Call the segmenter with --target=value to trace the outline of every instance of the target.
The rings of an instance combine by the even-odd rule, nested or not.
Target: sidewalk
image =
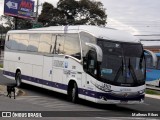
[[[145,94],[145,98],[146,97],[157,99],[160,99],[160,95],[157,95]]]

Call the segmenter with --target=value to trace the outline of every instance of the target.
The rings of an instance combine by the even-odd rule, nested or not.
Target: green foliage
[[[58,4],[57,2],[57,6],[56,9],[53,5],[46,2],[43,4],[42,11],[39,17],[38,21],[43,23],[44,26],[64,25],[82,25],[86,24],[91,25],[105,25],[106,23],[107,16],[103,7],[103,4],[100,2],[88,0],[78,0],[80,1],[74,0],[59,0]]]
[[[40,13],[38,20],[39,18],[39,22],[43,22],[42,23],[47,25],[48,24],[50,23],[51,20],[52,22],[53,14],[52,12],[54,11],[53,5],[49,3],[45,2],[43,5],[43,10],[42,8],[41,15]]]
[[[160,92],[153,90],[146,89],[145,93],[148,94],[156,95],[160,95]]]
[[[40,23],[36,23],[32,25],[32,28],[40,28],[44,26]]]
[[[17,18],[17,28],[20,29],[27,29],[32,28],[32,21],[27,19],[25,19]],[[5,23],[6,27],[5,27],[7,30],[14,29],[15,23],[14,25],[15,21],[14,17],[9,16],[1,15],[1,18],[4,22],[5,20]]]
[[[2,21],[5,21],[5,26],[6,24],[9,29],[10,29],[14,27],[14,18],[9,16],[4,15],[0,15],[2,16],[0,17]]]
[[[0,68],[3,68],[3,64],[0,64]]]
[[[0,34],[4,34],[8,32],[9,29],[10,31],[10,28],[8,27],[3,26],[5,25],[0,25]]]

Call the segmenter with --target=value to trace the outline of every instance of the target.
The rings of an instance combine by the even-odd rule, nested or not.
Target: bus
[[[146,73],[147,71],[146,76],[146,83],[147,85],[151,85],[155,86],[160,87],[160,53],[155,53],[156,57],[157,57],[157,61],[155,66],[153,66],[152,61],[152,56],[148,55],[150,54],[145,54],[146,60],[146,69],[147,67]]]
[[[79,98],[93,102],[97,103],[106,104],[116,104],[120,103],[131,104],[142,103],[144,100],[145,92],[145,84],[146,70],[143,47],[139,40],[135,37],[126,32],[110,28],[104,27],[93,26],[83,25],[78,26],[55,26],[40,28],[24,30],[13,30],[8,32],[6,36],[5,48],[4,57],[4,68],[3,73],[5,77],[16,80],[17,86],[19,86],[23,83],[25,83],[47,89],[62,93],[67,95],[70,101],[75,102]]]

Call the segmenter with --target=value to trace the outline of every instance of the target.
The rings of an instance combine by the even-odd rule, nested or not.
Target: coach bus
[[[129,104],[142,103],[144,100],[145,82],[146,68],[145,64],[144,53],[142,45],[138,39],[126,32],[110,28],[105,27],[89,26],[85,26],[57,26],[40,28],[25,30],[14,30],[7,33],[5,45],[4,60],[4,69],[3,74],[7,77],[15,80],[18,87],[22,83],[26,83],[65,94],[67,94],[69,98],[72,102],[76,102],[78,98],[84,99],[92,102],[106,104],[111,103],[115,104],[122,103]]]
[[[157,61],[155,66],[153,66],[152,61],[152,56],[148,54],[145,54],[146,62],[146,83],[147,85],[151,85],[155,86],[160,87],[160,53],[155,53],[156,57],[157,57]]]

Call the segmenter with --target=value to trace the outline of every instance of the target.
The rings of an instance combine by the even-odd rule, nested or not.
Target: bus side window
[[[153,68],[152,61],[152,57],[149,55],[144,56],[146,57],[146,67],[149,68]]]
[[[12,39],[10,41],[12,51],[13,50],[18,50],[19,48],[19,36],[21,35],[17,34],[12,34]]]
[[[90,50],[88,53],[87,59],[88,57],[87,64],[87,71],[91,74],[95,76],[96,75],[97,75],[96,69],[97,67],[97,55],[95,51]]]
[[[56,38],[54,46],[54,54],[64,54],[64,48],[63,50],[64,46],[64,36],[62,35],[57,35]]]
[[[11,45],[12,41],[11,42],[12,36],[13,35],[8,35],[6,38],[6,39],[5,43],[6,41],[5,46],[6,48],[11,49]]]
[[[78,59],[81,59],[81,54],[80,43],[79,39],[78,34],[66,34],[65,38],[64,51],[64,52],[66,55],[70,55]]]
[[[8,37],[7,41],[11,40],[10,39],[10,35],[8,35]]]
[[[90,48],[85,44],[88,43],[92,43],[96,44],[96,38],[90,34],[85,32],[80,32],[80,35],[79,33],[82,47],[82,51],[83,57],[85,57]]]
[[[157,69],[160,69],[160,57],[158,57],[157,65]]]
[[[34,52],[38,52],[38,49],[40,36],[39,34],[30,34],[29,39],[29,41],[27,51]]]
[[[38,49],[38,52],[48,53],[52,52],[51,51],[52,44],[51,46],[52,38],[52,34],[41,34],[40,37],[40,41]]]

